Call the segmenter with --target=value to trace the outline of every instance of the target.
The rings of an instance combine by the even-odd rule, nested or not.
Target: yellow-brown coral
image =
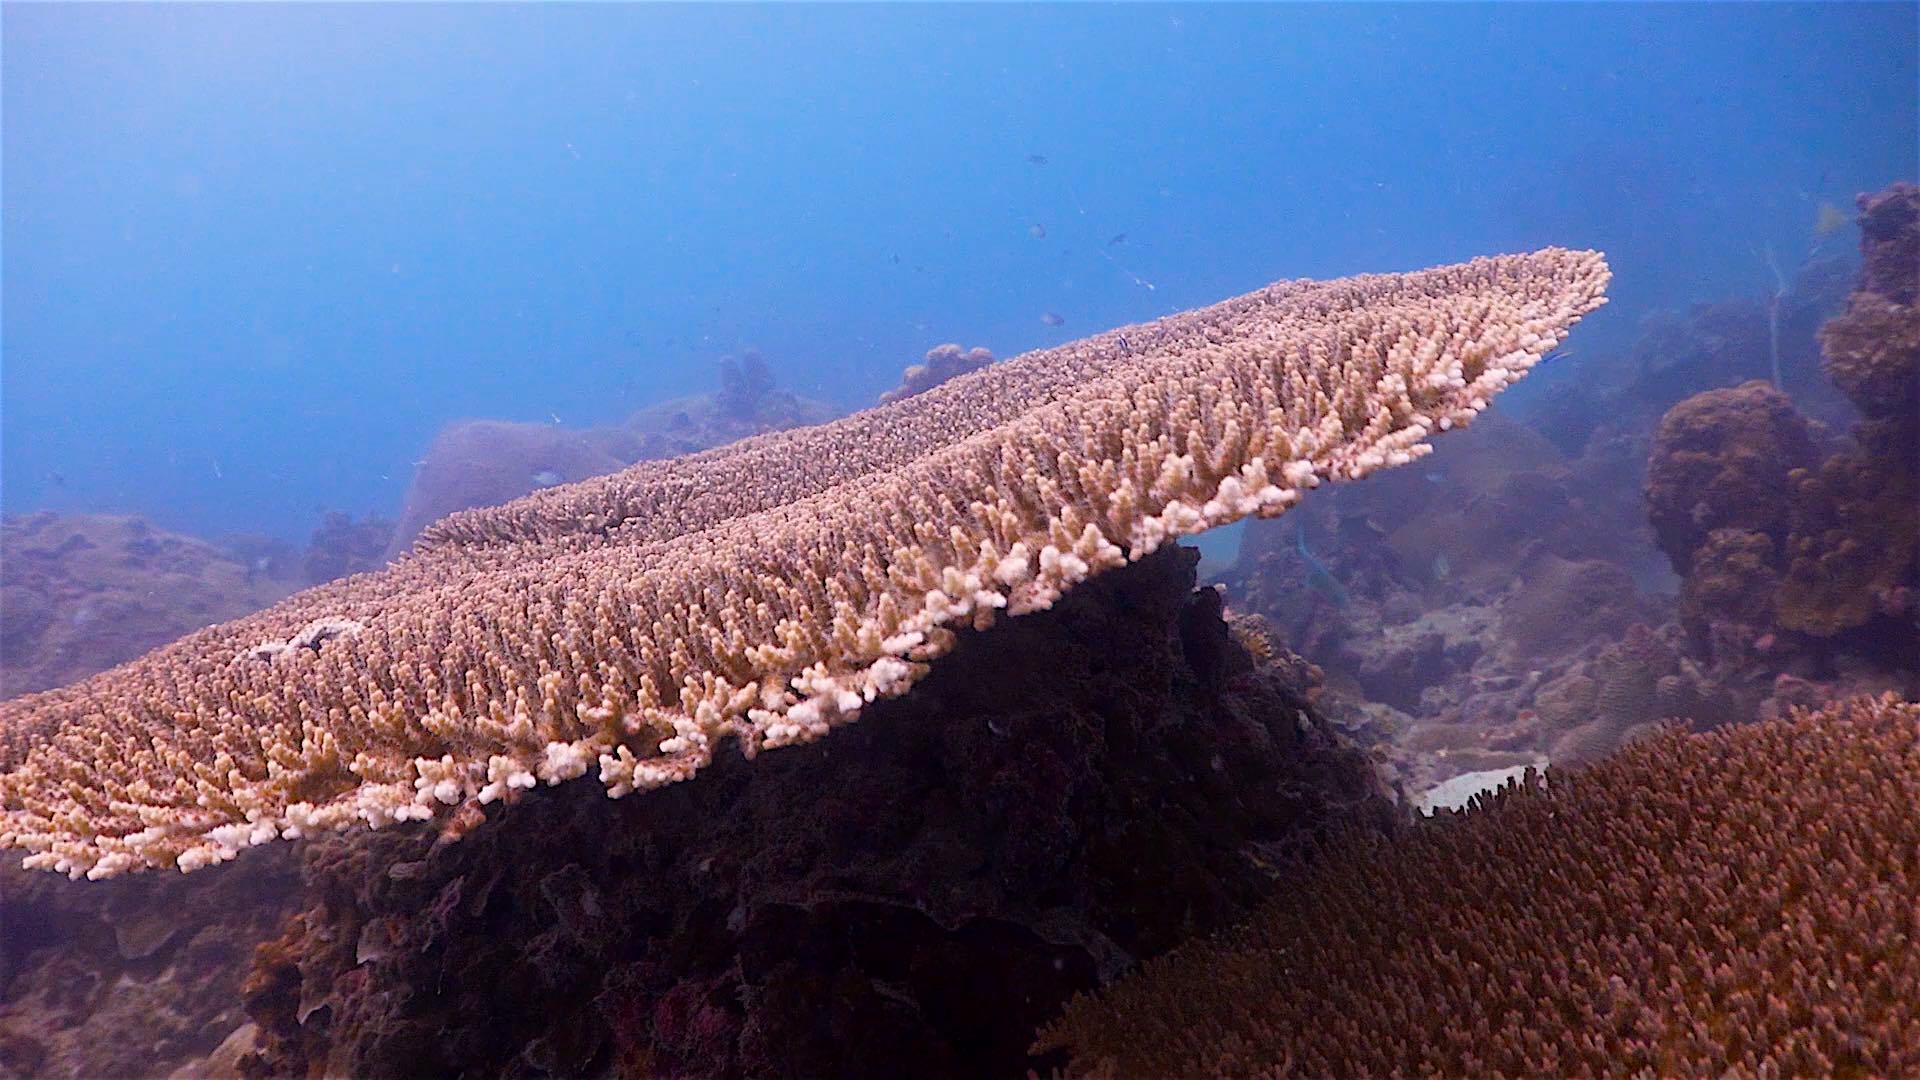
[[[1551,249],[1408,274],[1283,283],[1213,306],[1013,359],[864,414],[535,494],[505,507],[461,513],[427,530],[413,552],[388,569],[306,591],[263,613],[210,629],[76,686],[0,705],[0,845],[27,849],[29,865],[98,877],[147,866],[201,867],[268,840],[361,823],[379,827],[597,772],[614,796],[691,777],[729,737],[747,753],[819,738],[876,698],[904,692],[952,642],[954,630],[1045,607],[1081,579],[1209,526],[1286,509],[1309,488],[1415,459],[1432,433],[1468,420],[1602,302],[1609,271],[1598,252]]]
[[[1397,842],[1355,838],[1231,938],[1185,948],[1094,999],[1080,998],[1042,1038],[1042,1048],[1071,1051],[1074,1073],[1129,1076],[1498,1077],[1591,1076],[1910,1076],[1920,1073],[1920,866],[1920,707],[1884,697],[1696,735],[1669,729],[1587,770],[1532,777],[1461,814],[1426,822]]]

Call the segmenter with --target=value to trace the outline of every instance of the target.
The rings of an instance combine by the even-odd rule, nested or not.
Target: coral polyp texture
[[[1042,1048],[1070,1050],[1075,1074],[1137,1076],[1910,1076],[1920,1072],[1920,949],[1916,947],[1916,850],[1920,848],[1920,707],[1889,697],[1849,702],[1780,720],[1689,734],[1670,729],[1584,771],[1552,772],[1416,828],[1396,842],[1357,836],[1232,937],[1180,950],[1097,998],[1080,998],[1042,1038]]]
[[[98,877],[144,867],[200,868],[274,838],[451,815],[452,833],[484,817],[484,805],[595,771],[614,796],[690,778],[730,738],[747,754],[821,737],[875,699],[905,692],[954,641],[954,630],[1044,608],[1081,580],[1216,524],[1284,511],[1310,488],[1418,458],[1429,435],[1469,420],[1603,302],[1609,272],[1601,253],[1556,248],[1404,274],[1279,283],[1230,301],[1008,360],[867,413],[537,493],[503,507],[460,513],[426,530],[411,553],[387,569],[308,590],[260,614],[211,628],[75,686],[0,704],[0,845],[25,849],[27,866]]]

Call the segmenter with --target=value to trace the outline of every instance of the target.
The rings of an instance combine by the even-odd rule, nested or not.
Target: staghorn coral
[[[1287,891],[1231,937],[1181,950],[1095,999],[1079,999],[1040,1038],[1040,1049],[1070,1052],[1074,1075],[1529,1076],[1906,1076],[1920,1072],[1920,978],[1914,853],[1920,842],[1920,707],[1885,696],[1701,734],[1663,732],[1591,768],[1530,777],[1464,812],[1420,823],[1394,842],[1360,835],[1338,844],[1298,889]]]
[[[1470,420],[1602,302],[1609,273],[1599,252],[1547,249],[1414,273],[1283,283],[1187,314],[1015,358],[915,397],[845,419],[538,493],[504,507],[460,513],[427,529],[411,555],[385,570],[308,590],[263,613],[209,629],[80,685],[0,705],[0,844],[25,849],[29,866],[99,877],[152,865],[196,869],[278,837],[429,818],[457,807],[455,831],[484,818],[483,806],[593,770],[615,796],[689,778],[730,738],[747,753],[819,739],[875,699],[904,693],[953,642],[953,630],[1045,608],[1077,582],[1215,524],[1284,511],[1312,487],[1416,459],[1430,435]],[[252,654],[260,642],[283,642],[317,620],[346,620],[363,628],[268,662]]]
[[[934,347],[926,353],[923,363],[909,366],[903,373],[900,385],[884,393],[880,399],[881,404],[887,404],[914,396],[956,377],[994,363],[994,355],[982,346],[967,350],[957,344],[949,343]]]

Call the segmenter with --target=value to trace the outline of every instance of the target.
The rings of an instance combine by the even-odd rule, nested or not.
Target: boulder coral
[[[1795,515],[1778,606],[1782,626],[1826,637],[1888,615],[1912,628],[1920,611],[1911,597],[1920,580],[1920,305],[1920,187],[1904,183],[1859,199],[1863,263],[1860,279],[1845,313],[1828,322],[1821,332],[1825,372],[1863,414],[1850,446],[1794,477]],[[1902,636],[1909,645],[1920,647],[1920,639],[1910,632]]]
[[[1788,397],[1762,381],[1751,381],[1737,387],[1706,391],[1678,403],[1661,419],[1647,465],[1646,488],[1648,511],[1659,546],[1682,577],[1691,571],[1695,554],[1715,531],[1729,529],[1762,534],[1779,542],[1785,539],[1792,497],[1789,473],[1813,464],[1819,458],[1807,425]]]
[[[1920,706],[1886,696],[1693,735],[1669,729],[1587,769],[1536,774],[1390,839],[1360,833],[1336,843],[1318,866],[1229,937],[1185,947],[1097,997],[1079,999],[1041,1035],[1038,1049],[1070,1055],[1070,1075],[1149,1076],[1910,1076],[1920,1072],[1920,885],[1913,856],[1920,843]]]

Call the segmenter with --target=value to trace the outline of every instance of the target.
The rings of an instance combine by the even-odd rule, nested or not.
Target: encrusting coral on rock
[[[1920,706],[1884,696],[1695,735],[1669,729],[1585,770],[1554,770],[1387,839],[1367,833],[1339,840],[1307,876],[1229,937],[1183,948],[1096,998],[1081,998],[1041,1036],[1040,1048],[1070,1053],[1072,1075],[1161,1076],[1910,1076],[1920,1073],[1920,883],[1914,859],[1920,834]]]
[[[749,762],[725,750],[697,782],[611,803],[592,785],[570,785],[530,799],[456,845],[416,830],[338,833],[303,848],[310,905],[258,954],[246,997],[263,1038],[252,1071],[267,1076],[561,1075],[576,1076],[974,1078],[1024,1075],[1031,1033],[1076,992],[1109,982],[1132,963],[1244,916],[1291,859],[1337,827],[1388,829],[1393,813],[1365,755],[1341,742],[1312,711],[1296,659],[1251,657],[1212,588],[1194,589],[1194,552],[1169,549],[1077,588],[1052,610],[961,635],[953,652],[908,696],[873,704],[874,715],[830,739]]]
[[[449,815],[454,831],[484,817],[484,805],[594,770],[614,796],[689,778],[730,738],[748,753],[818,739],[875,700],[905,692],[954,641],[954,630],[1046,608],[1076,583],[1207,527],[1284,510],[1314,486],[1414,460],[1430,435],[1468,421],[1602,303],[1609,273],[1599,252],[1546,249],[1413,273],[1281,283],[1221,304],[998,363],[912,398],[819,427],[761,436],[731,447],[537,493],[503,508],[462,512],[428,529],[410,555],[387,569],[308,590],[260,614],[213,627],[86,682],[0,705],[0,844],[26,850],[28,866],[99,877],[150,866],[196,869],[276,838]],[[260,642],[285,641],[320,619],[362,627],[268,662],[252,653]]]
[[[1845,445],[1823,458],[1814,445],[1810,427],[1785,396],[1761,383],[1701,393],[1671,408],[1661,423],[1646,473],[1650,516],[1676,572],[1683,576],[1680,617],[1702,653],[1726,660],[1780,630],[1820,641],[1823,652],[1839,649],[1881,654],[1895,667],[1913,670],[1915,615],[1920,609],[1920,376],[1920,309],[1914,305],[1920,277],[1920,187],[1898,183],[1881,193],[1860,197],[1863,270],[1845,311],[1821,327],[1822,369],[1862,416]],[[1830,639],[1857,630],[1854,641],[1838,645]]]

